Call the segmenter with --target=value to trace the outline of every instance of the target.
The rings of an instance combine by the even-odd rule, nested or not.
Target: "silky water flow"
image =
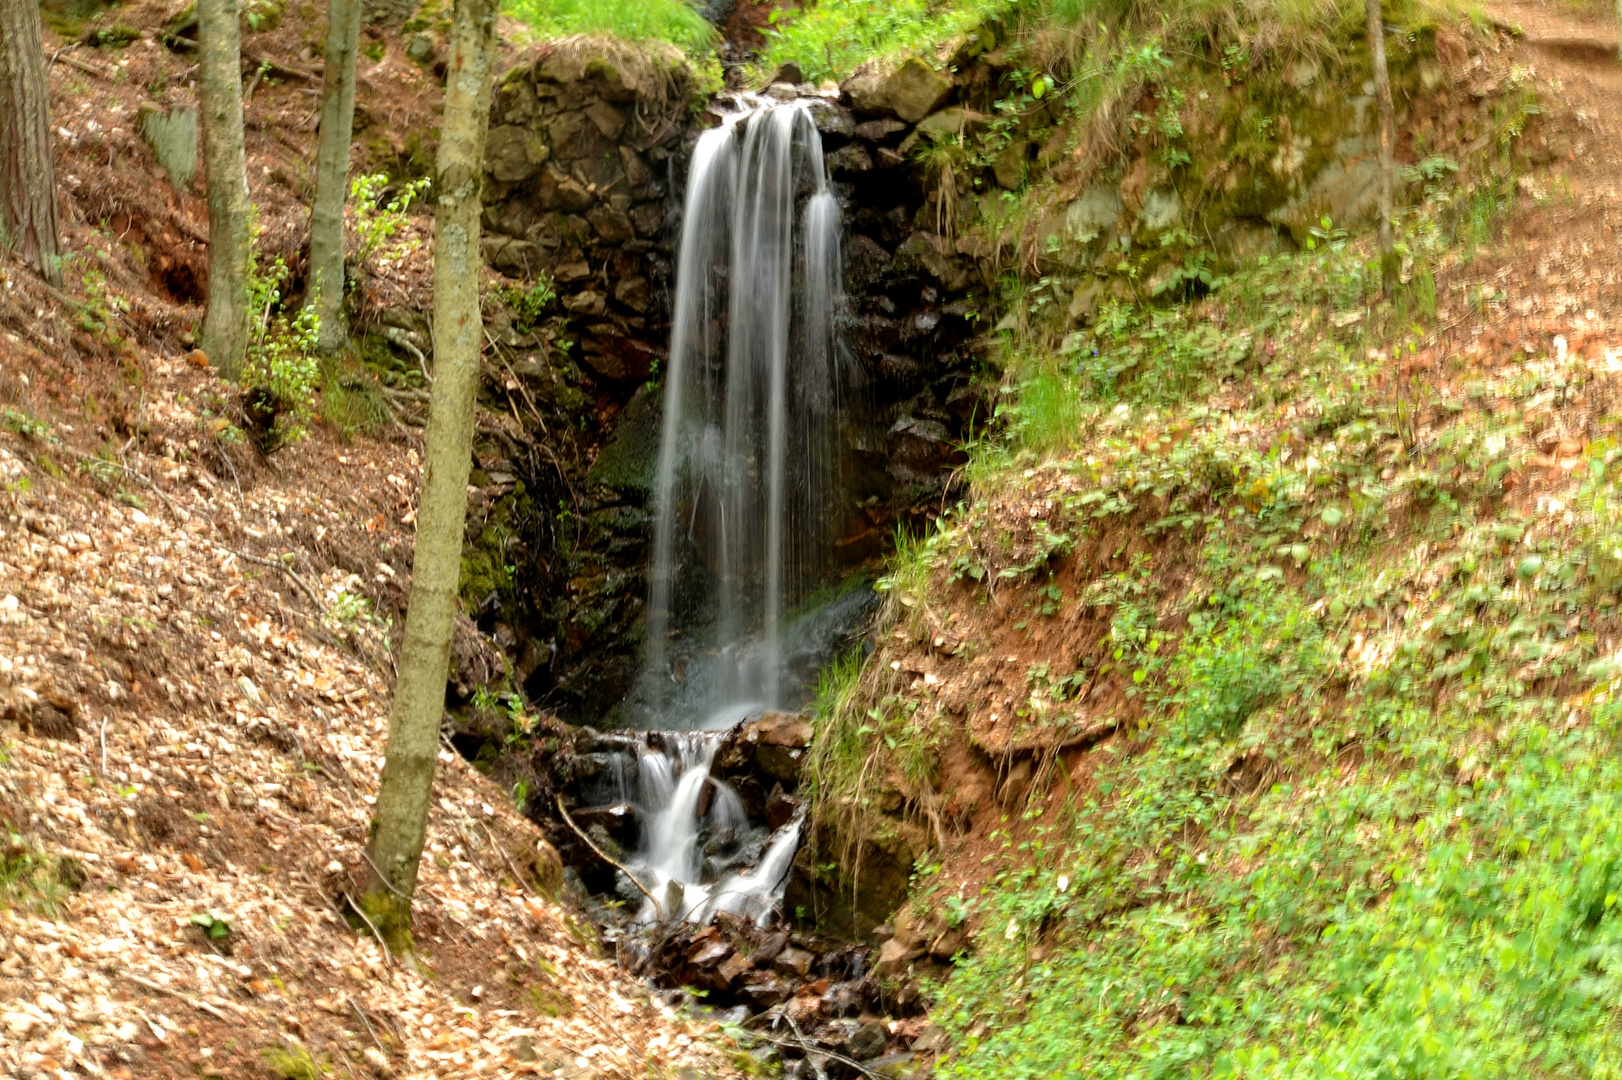
[[[734,115],[700,137],[694,150],[684,204],[658,466],[644,674],[631,705],[634,726],[656,730],[623,755],[613,794],[636,809],[641,839],[626,867],[655,900],[645,900],[639,917],[703,920],[725,910],[766,923],[778,907],[803,824],[799,816],[775,831],[749,823],[739,796],[709,771],[726,730],[744,717],[783,705],[786,680],[802,690],[819,640],[838,619],[819,613],[786,618],[826,563],[837,497],[840,364],[835,315],[840,298],[839,209],[827,180],[818,131],[805,104],[772,102]]]

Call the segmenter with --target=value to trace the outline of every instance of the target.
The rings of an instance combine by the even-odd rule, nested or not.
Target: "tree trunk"
[[[60,284],[60,258],[55,180],[49,117],[50,109],[39,10],[36,0],[0,0],[0,243],[18,250],[24,259],[53,284]]]
[[[329,0],[321,124],[316,166],[315,191],[311,214],[310,279],[313,292],[312,302],[319,318],[320,352],[333,353],[344,345],[348,337],[343,308],[345,278],[344,263],[344,210],[347,193],[355,95],[355,73],[362,0]]]
[[[1399,264],[1395,250],[1392,220],[1395,183],[1394,144],[1394,111],[1386,56],[1384,26],[1381,0],[1366,0],[1367,30],[1371,50],[1373,79],[1378,107],[1378,168],[1377,195],[1379,219],[1378,237],[1383,285],[1389,293],[1397,283]]]
[[[238,0],[198,0],[200,90],[210,238],[208,302],[201,335],[201,347],[217,370],[230,380],[239,377],[248,338],[247,288],[251,241],[251,206],[246,175],[242,103],[239,10]]]
[[[368,846],[374,878],[361,905],[393,949],[410,954],[410,907],[426,832],[446,687],[450,639],[458,592],[483,328],[479,302],[481,186],[485,140],[490,106],[497,0],[456,0],[442,128],[436,167],[434,369],[410,594],[384,764]]]

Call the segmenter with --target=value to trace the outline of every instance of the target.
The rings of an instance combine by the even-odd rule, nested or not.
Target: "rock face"
[[[494,94],[486,162],[485,254],[490,266],[513,277],[552,276],[565,309],[575,316],[583,364],[605,380],[628,383],[646,379],[666,347],[665,291],[672,273],[667,231],[670,160],[682,145],[693,78],[680,52],[586,38],[550,43],[506,72]]]

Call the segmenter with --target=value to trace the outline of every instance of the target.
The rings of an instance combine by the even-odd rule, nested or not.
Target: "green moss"
[[[397,957],[415,955],[415,946],[411,928],[411,913],[409,901],[400,897],[385,885],[380,884],[361,897],[358,902],[359,915],[364,915],[364,921],[357,916],[350,923],[357,931],[379,935],[388,952]]]

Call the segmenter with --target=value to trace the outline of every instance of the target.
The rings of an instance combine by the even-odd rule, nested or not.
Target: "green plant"
[[[290,273],[279,255],[263,270],[254,259],[249,278],[250,336],[242,374],[243,404],[252,431],[263,452],[270,453],[301,438],[313,409],[320,368],[315,354],[319,335],[318,317],[313,306],[307,304],[289,315],[282,307],[282,288]]]
[[[428,177],[402,183],[385,204],[382,200],[392,183],[386,172],[357,176],[351,181],[349,202],[353,228],[357,238],[353,263],[362,267],[381,252],[382,264],[401,261],[420,245],[420,240],[410,239],[386,250],[383,246],[405,228],[409,221],[407,213],[410,207],[432,184]]]
[[[503,7],[506,12],[529,26],[538,34],[556,37],[585,33],[606,33],[629,41],[662,40],[694,52],[705,50],[715,41],[716,33],[696,7],[684,0],[561,0],[544,4],[536,0],[509,0]]]
[[[190,918],[190,923],[200,928],[205,937],[212,943],[223,944],[229,940],[232,934],[232,929],[228,920],[218,912],[211,909],[206,912],[193,914]]]
[[[499,285],[493,291],[497,299],[511,311],[515,326],[523,330],[532,330],[540,323],[547,309],[556,298],[555,281],[544,271],[540,271],[529,285]]]

